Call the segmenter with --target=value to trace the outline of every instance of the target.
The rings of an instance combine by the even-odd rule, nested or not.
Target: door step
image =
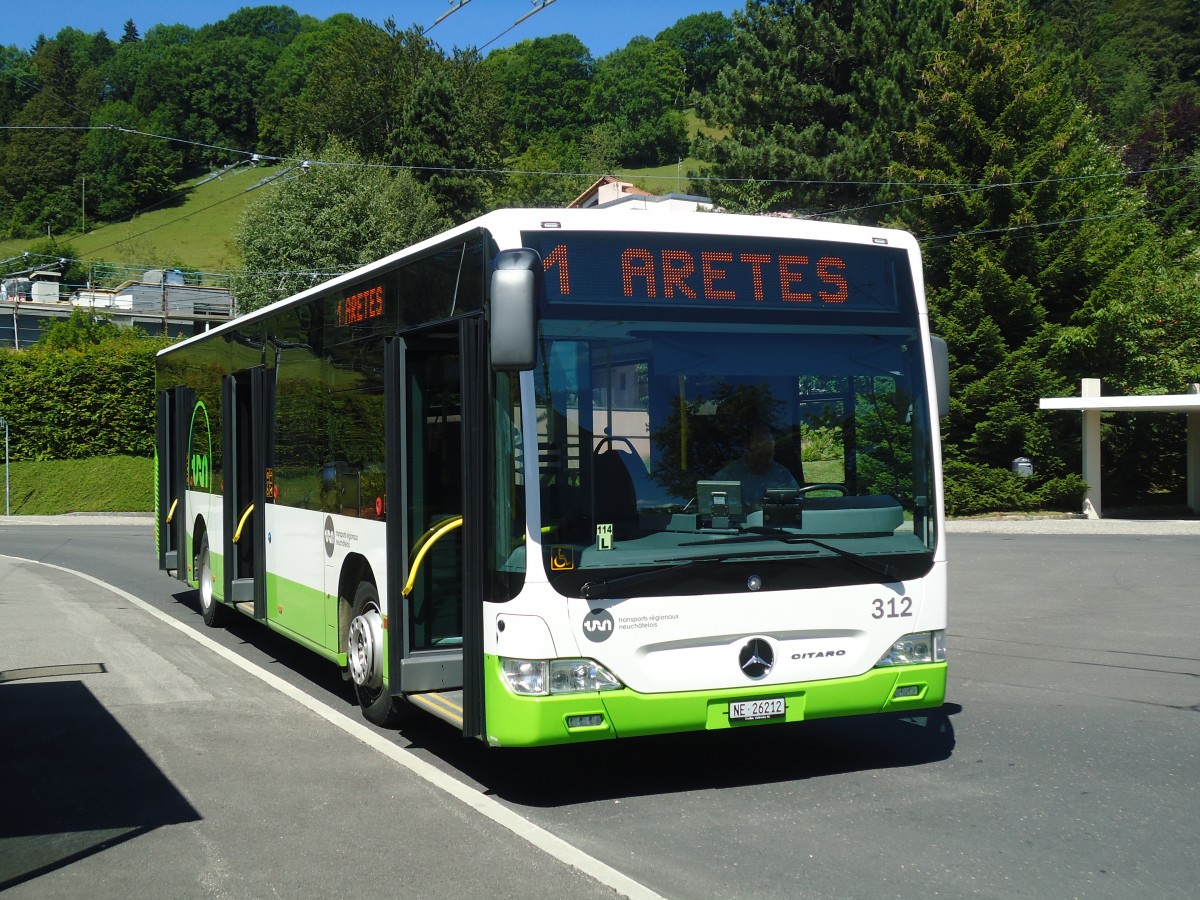
[[[255,610],[255,605],[253,601],[242,601],[234,604],[238,610],[254,618]]]
[[[463,690],[448,690],[417,693],[404,695],[407,701],[425,710],[457,727],[461,730],[463,726]]]

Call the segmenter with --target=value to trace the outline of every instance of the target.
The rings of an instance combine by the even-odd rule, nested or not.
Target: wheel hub
[[[374,689],[380,688],[382,683],[383,631],[381,617],[377,609],[367,609],[350,621],[347,652],[349,672],[354,683],[359,686]]]
[[[200,601],[203,609],[208,610],[214,602],[214,594],[209,557],[206,547],[201,553],[200,559],[199,570],[197,577]]]

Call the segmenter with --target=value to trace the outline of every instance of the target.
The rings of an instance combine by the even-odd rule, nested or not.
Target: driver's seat
[[[614,539],[626,539],[636,536],[639,523],[636,489],[631,466],[642,464],[635,454],[619,450],[609,441],[604,441],[598,446],[593,458],[595,524],[613,524]]]

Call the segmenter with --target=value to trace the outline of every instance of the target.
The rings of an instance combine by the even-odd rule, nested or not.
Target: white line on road
[[[39,565],[75,576],[98,586],[126,600],[299,703],[350,735],[408,769],[416,775],[560,861],[588,875],[632,900],[664,900],[660,895],[608,865],[524,818],[495,800],[462,783],[362,724],[348,718],[271,673],[250,662],[208,637],[166,614],[136,596],[86,573],[49,563],[1,554],[4,559]]]

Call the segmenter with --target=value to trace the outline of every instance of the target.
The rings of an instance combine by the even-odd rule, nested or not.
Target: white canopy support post
[[[1087,486],[1083,502],[1083,512],[1088,519],[1098,519],[1102,517],[1101,413],[1100,409],[1084,409],[1082,413],[1082,474]],[[1081,382],[1081,398],[1101,397],[1101,380],[1097,378],[1084,378]]]
[[[1187,417],[1186,501],[1192,512],[1200,515],[1200,384],[1189,385],[1187,394],[1101,397],[1100,378],[1084,378],[1081,383],[1081,397],[1040,398],[1039,408],[1045,410],[1067,410],[1080,411],[1083,417],[1082,438],[1082,474],[1088,485],[1083,512],[1089,518],[1101,518],[1101,456],[1100,423],[1103,412],[1157,412],[1184,413]]]
[[[1186,467],[1187,489],[1187,504],[1193,513],[1200,514],[1200,411],[1192,411],[1187,413],[1187,460]],[[1189,386],[1188,395],[1200,396],[1200,384],[1194,383]]]

